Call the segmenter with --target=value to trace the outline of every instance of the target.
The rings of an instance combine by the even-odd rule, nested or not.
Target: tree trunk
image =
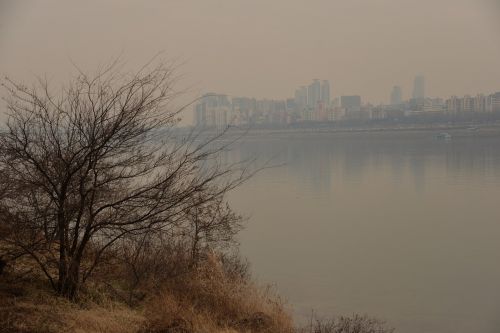
[[[59,250],[58,275],[58,279],[57,292],[63,295],[64,284],[67,279],[68,269],[68,261],[67,244],[65,236],[65,232],[66,226],[64,218],[64,212],[62,208],[64,203],[64,199],[59,199],[59,209],[57,217],[58,228]]]
[[[4,261],[1,257],[0,259],[0,275],[2,275],[3,271],[3,270],[5,267],[7,263],[8,262]]]
[[[71,260],[69,261],[69,265],[65,274],[65,278],[62,282],[61,287],[59,294],[69,299],[73,300],[79,295],[77,295],[82,283],[80,276],[80,267],[83,256],[84,250],[90,238],[90,234],[88,230],[87,230],[81,242],[77,248],[76,252],[70,252]]]
[[[59,290],[59,294],[69,299],[75,299],[77,295],[80,286],[80,282],[79,269],[80,264],[78,260],[72,260],[69,266],[67,271],[64,275],[65,277],[63,281],[59,281],[60,288]]]
[[[64,287],[65,282],[67,279],[68,272],[67,255],[64,242],[64,236],[60,237],[59,259],[58,272],[59,273],[58,280],[57,291],[61,294],[62,294]]]

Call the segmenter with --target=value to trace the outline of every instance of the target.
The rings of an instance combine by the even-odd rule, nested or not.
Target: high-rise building
[[[447,104],[440,98],[428,98],[424,99],[423,111],[426,112],[443,112],[447,110]]]
[[[340,107],[340,97],[335,97],[332,101],[332,106],[333,108],[338,107]]]
[[[489,96],[489,111],[492,112],[500,112],[500,91]]]
[[[194,118],[195,126],[200,127],[216,127],[217,129],[221,129],[227,126],[228,122],[228,116],[227,116],[231,106],[231,103],[226,95],[216,94],[205,94],[200,100],[194,107]]]
[[[231,102],[232,106],[231,113],[232,113],[231,117],[230,122],[236,125],[241,125],[250,124],[252,121],[252,116],[256,109],[256,101],[254,98],[242,97],[233,97]]]
[[[286,108],[287,112],[296,110],[297,108],[295,103],[295,99],[293,98],[288,98],[285,100],[286,106]]]
[[[473,111],[476,112],[486,112],[486,97],[482,94],[478,94],[478,95],[474,97],[473,104]]]
[[[463,97],[461,101],[462,102],[461,109],[462,112],[472,112],[473,110],[473,101],[474,101],[472,97],[468,95],[467,95]]]
[[[420,75],[417,75],[414,80],[413,93],[413,98],[417,100],[424,99],[425,97],[425,80],[424,76]]]
[[[460,112],[461,108],[461,100],[456,96],[451,96],[446,102],[446,111],[450,113],[455,113]]]
[[[321,84],[319,80],[318,79],[314,79],[312,83],[308,86],[308,95],[307,99],[308,105],[309,108],[314,109],[319,101],[321,100]]]
[[[193,118],[194,122],[194,126],[199,127],[201,128],[206,126],[206,111],[202,104],[200,103],[199,103],[194,106],[194,114]]]
[[[329,106],[330,102],[330,84],[328,80],[323,80],[321,84],[321,101],[322,101],[324,106]]]
[[[352,95],[354,96],[341,96],[340,99],[340,107],[344,109],[345,109],[346,113],[354,112],[358,112],[361,111],[361,97],[357,95]]]
[[[390,104],[393,105],[398,105],[402,103],[402,90],[401,86],[397,85],[393,87],[393,88],[390,95]]]
[[[308,88],[305,86],[300,86],[295,92],[295,104],[298,110],[303,110],[307,107],[308,103],[307,99],[308,97]]]

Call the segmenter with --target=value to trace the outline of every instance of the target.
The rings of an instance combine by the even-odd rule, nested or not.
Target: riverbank
[[[269,289],[259,287],[251,280],[235,272],[229,272],[217,257],[210,257],[202,264],[181,276],[165,279],[159,284],[152,284],[135,295],[133,302],[127,301],[127,295],[117,281],[108,276],[105,282],[95,280],[81,291],[78,300],[70,301],[65,298],[57,296],[37,270],[35,265],[27,260],[9,265],[6,271],[0,275],[0,333],[57,333],[61,332],[94,333],[234,333],[244,332],[273,333],[288,333],[294,331],[292,321],[284,304],[277,295]]]
[[[225,271],[215,258],[211,258],[192,273],[164,282],[162,288],[158,289],[134,305],[129,304],[112,289],[113,280],[108,282],[106,288],[102,285],[95,284],[81,292],[81,297],[75,302],[56,296],[43,279],[32,270],[19,276],[20,271],[11,265],[5,274],[0,274],[0,333],[57,333],[61,332],[84,333],[373,333],[392,333],[393,329],[388,328],[383,321],[363,315],[354,315],[346,317],[331,317],[326,319],[311,317],[307,326],[301,327],[294,326],[287,308],[281,298],[268,287],[260,289],[252,280],[238,278]]]
[[[449,133],[451,138],[478,137],[500,137],[500,124],[493,124],[473,126],[469,125],[441,125],[430,126],[411,126],[389,127],[380,128],[374,127],[362,128],[364,127],[342,128],[297,128],[275,129],[265,129],[253,128],[243,129],[232,127],[228,129],[223,138],[225,140],[231,140],[240,136],[242,140],[261,139],[268,137],[283,138],[291,138],[298,139],[308,137],[356,138],[394,138],[398,137],[411,139],[422,138],[434,138],[441,133]],[[206,131],[202,135],[213,136],[218,133]]]

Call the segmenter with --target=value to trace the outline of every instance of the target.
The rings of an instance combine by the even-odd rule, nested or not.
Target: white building
[[[228,122],[228,113],[231,107],[231,103],[226,95],[216,94],[209,93],[211,94],[205,94],[194,107],[194,126],[202,128],[221,128],[227,126]]]

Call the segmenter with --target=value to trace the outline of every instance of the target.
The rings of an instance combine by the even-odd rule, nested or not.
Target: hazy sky
[[[217,0],[171,0],[131,1],[127,0],[73,1],[56,1],[0,0],[0,73],[27,80],[34,74],[45,74],[57,81],[72,69],[70,58],[84,68],[90,69],[121,53],[131,67],[144,62],[157,52],[164,51],[164,57],[173,57],[185,62],[180,70],[184,76],[183,86],[189,86],[194,94],[209,91],[262,98],[282,98],[293,96],[296,86],[308,84],[312,78],[330,79],[333,97],[342,94],[360,94],[364,100],[374,103],[387,102],[393,84],[402,84],[405,99],[411,94],[413,77],[419,72],[426,76],[428,94],[434,96],[462,95],[500,91],[500,0]]]

